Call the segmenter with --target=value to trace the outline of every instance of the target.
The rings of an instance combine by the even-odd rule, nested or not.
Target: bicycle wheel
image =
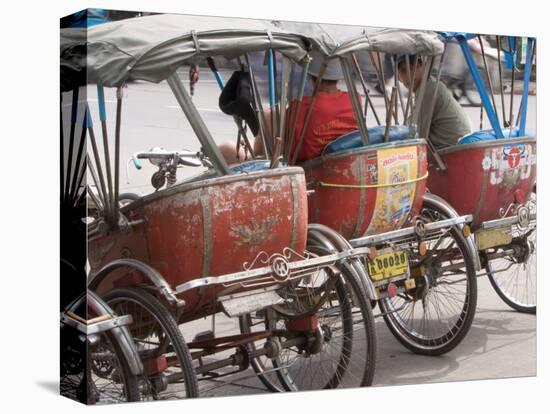
[[[536,314],[536,297],[537,293],[536,272],[536,225],[523,234],[513,234],[515,247],[518,254],[494,260],[488,262],[486,268],[489,280],[499,297],[509,306],[519,312],[531,314]],[[533,203],[531,208],[536,209],[536,196],[534,193],[531,198]]]
[[[441,355],[454,349],[464,338],[471,326],[475,313],[477,298],[477,286],[474,260],[460,229],[455,226],[426,242],[427,252],[421,256],[416,248],[409,250],[409,262],[416,287],[394,297],[381,299],[379,303],[385,321],[389,329],[399,342],[415,353],[427,355]],[[425,223],[450,218],[436,205],[426,199],[420,216]]]
[[[63,325],[61,335],[61,395],[74,399],[87,404],[109,404],[121,402],[131,402],[140,400],[140,393],[138,383],[138,377],[132,373],[116,339],[109,331],[104,332],[97,336],[95,340],[87,345],[82,339],[82,334],[74,328]]]
[[[128,327],[134,339],[145,368],[144,377],[140,386],[142,390],[142,398],[146,400],[173,399],[197,397],[198,391],[197,380],[192,365],[190,353],[174,319],[165,307],[152,295],[140,289],[134,288],[117,288],[106,293],[103,298],[118,314],[132,316],[133,322]]]
[[[366,386],[372,384],[375,369],[376,351],[376,342],[372,309],[363,288],[349,263],[323,269],[293,285],[284,287],[277,292],[285,300],[285,304],[275,306],[255,315],[246,315],[241,318],[241,329],[243,333],[267,330],[278,333],[276,337],[269,338],[267,342],[276,340],[277,345],[267,344],[271,347],[279,350],[277,357],[261,357],[253,358],[252,365],[260,379],[269,390],[277,392]],[[255,343],[248,346],[257,350],[262,344]]]

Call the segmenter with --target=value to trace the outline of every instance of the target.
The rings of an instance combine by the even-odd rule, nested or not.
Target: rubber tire
[[[509,306],[513,309],[521,313],[530,314],[536,315],[536,305],[528,306],[521,305],[515,302],[509,298],[506,294],[500,287],[494,279],[491,272],[489,263],[486,268],[488,278],[493,288],[499,297]]]
[[[462,325],[452,339],[441,346],[437,346],[430,348],[416,342],[413,337],[394,324],[391,314],[385,314],[389,310],[383,299],[379,301],[379,305],[382,312],[384,320],[390,331],[399,342],[408,349],[417,354],[432,356],[440,356],[454,349],[464,338],[468,332],[472,324],[475,314],[477,303],[477,278],[474,259],[471,255],[468,246],[460,228],[454,226],[451,233],[463,255],[466,266],[468,286],[468,299],[469,305]],[[426,201],[423,208],[430,208],[436,211],[445,218],[450,218],[445,213],[435,206]]]
[[[131,372],[128,362],[125,357],[122,351],[120,346],[116,340],[115,336],[111,332],[107,331],[104,334],[113,347],[113,349],[116,355],[122,371],[122,376],[124,380],[126,395],[127,396],[126,401],[131,402],[141,401],[141,394],[140,394],[138,377]]]
[[[340,269],[344,276],[345,283],[338,282],[337,287],[342,295],[347,293],[347,298],[355,300],[354,305],[360,309],[365,327],[365,334],[368,342],[365,368],[362,380],[360,386],[370,386],[373,382],[376,364],[377,344],[375,329],[375,323],[371,303],[359,278],[350,261],[342,262]],[[256,358],[252,358],[251,364],[256,374],[267,389],[272,392],[295,391],[300,391],[290,385],[290,381],[284,378],[282,373],[278,371],[277,376],[280,383],[276,384],[264,375],[262,375],[263,370],[262,363]],[[250,331],[247,325],[247,319],[250,315],[242,315],[239,321],[241,333],[249,333]],[[335,388],[334,384],[329,384],[332,380],[322,388]],[[274,366],[278,365],[278,360],[271,360]],[[247,345],[252,349],[253,345]]]
[[[138,288],[116,288],[107,292],[103,295],[103,299],[112,307],[116,309],[116,300],[127,298],[132,299],[148,310],[151,314],[155,315],[159,323],[172,344],[180,362],[183,371],[187,398],[194,398],[199,396],[197,378],[192,363],[191,356],[185,341],[173,317],[163,304],[158,301],[154,296],[143,290]],[[131,324],[129,328],[131,331]]]

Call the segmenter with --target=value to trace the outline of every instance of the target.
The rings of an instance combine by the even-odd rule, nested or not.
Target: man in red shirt
[[[332,59],[328,63],[316,94],[311,116],[307,125],[303,140],[300,146],[297,161],[303,162],[316,157],[320,155],[326,145],[335,139],[358,128],[349,94],[337,88],[337,82],[343,78],[342,72],[338,59]],[[302,132],[306,115],[313,100],[313,96],[304,96],[300,104],[296,130],[293,135],[294,137],[291,154],[293,155],[297,149]],[[225,143],[220,145],[220,150],[229,164],[238,161],[234,143]],[[309,72],[313,86],[316,83],[321,64],[322,58],[314,55],[309,68]],[[260,139],[255,139],[254,150],[256,155],[262,154],[263,150]],[[293,101],[289,106],[287,122],[297,105],[297,101]],[[239,159],[244,159],[244,153]]]

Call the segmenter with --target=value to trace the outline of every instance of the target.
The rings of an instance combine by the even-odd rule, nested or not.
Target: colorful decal
[[[378,151],[377,170],[378,184],[395,184],[377,189],[376,201],[372,220],[367,231],[369,234],[393,230],[402,226],[407,218],[413,204],[415,195],[416,183],[400,184],[418,177],[417,147],[407,147],[403,148],[395,148],[385,149]]]
[[[536,162],[536,157],[533,153],[533,146],[520,144],[518,145],[511,145],[500,147],[490,149],[482,161],[482,170],[490,172],[490,185],[498,185],[502,183],[505,185],[514,185],[519,180],[525,180],[530,178],[532,167]]]

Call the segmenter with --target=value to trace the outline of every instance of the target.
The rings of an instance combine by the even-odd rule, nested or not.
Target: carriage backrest
[[[339,152],[345,150],[362,147],[362,144],[360,132],[357,130],[344,135],[329,143],[324,149],[323,154],[327,154]],[[411,128],[404,125],[391,125],[388,135],[388,142],[399,141],[416,138],[416,136],[411,136]],[[367,128],[370,145],[379,144],[384,142],[385,131],[386,127],[382,125]]]

